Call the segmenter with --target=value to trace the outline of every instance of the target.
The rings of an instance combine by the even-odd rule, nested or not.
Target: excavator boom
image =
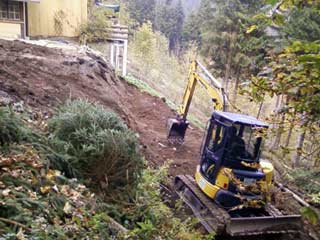
[[[184,140],[185,134],[189,124],[187,117],[189,110],[196,86],[199,84],[203,87],[212,99],[213,105],[213,109],[226,111],[226,96],[222,87],[221,83],[210,74],[207,70],[200,62],[195,60],[191,64],[189,70],[187,88],[186,86],[185,90],[182,103],[178,109],[178,115],[176,118],[172,118],[168,119],[167,126],[168,131],[167,136],[170,143],[177,144],[182,144]]]

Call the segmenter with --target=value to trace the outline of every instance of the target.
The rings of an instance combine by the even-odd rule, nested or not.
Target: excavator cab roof
[[[216,119],[222,122],[226,122],[232,124],[237,124],[244,125],[252,127],[257,127],[268,128],[268,124],[265,123],[259,120],[252,116],[242,114],[227,112],[218,111],[214,111],[213,115],[213,119]]]

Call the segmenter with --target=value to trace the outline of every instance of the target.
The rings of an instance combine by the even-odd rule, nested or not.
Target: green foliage
[[[251,74],[256,74],[261,70],[265,60],[266,50],[265,48],[269,41],[265,33],[265,21],[260,18],[253,18],[260,10],[263,5],[263,1],[254,1],[250,0],[246,1],[232,0],[225,1],[223,0],[219,1],[203,0],[198,15],[191,15],[185,26],[184,33],[184,40],[194,41],[200,45],[201,54],[204,56],[215,76],[224,78],[225,87],[227,87],[229,81],[235,81],[237,86],[241,82],[245,81],[249,78]],[[255,26],[254,30],[251,26]]]
[[[144,23],[148,21],[154,21],[155,15],[156,0],[127,0],[124,2],[127,2],[129,13],[130,11],[130,16],[137,21],[140,26]]]
[[[66,159],[75,171],[77,177],[87,180],[89,184],[106,191],[107,195],[115,195],[113,191],[126,191],[129,193],[134,190],[139,181],[142,169],[144,165],[142,157],[138,152],[139,145],[135,134],[127,128],[127,127],[117,115],[111,112],[107,111],[101,106],[92,104],[83,100],[76,100],[78,101],[68,102],[59,108],[56,116],[51,119],[49,123],[49,127],[51,134],[51,140],[52,148],[59,153],[70,157]]]
[[[183,27],[182,34],[182,47],[184,50],[188,49],[190,45],[194,44],[198,47],[201,46],[201,29],[202,19],[200,15],[200,14],[193,13],[187,17]]]
[[[1,108],[0,109],[0,146],[7,146],[12,143],[17,143],[22,140],[23,136],[23,132],[21,128],[21,121],[12,110],[8,107],[3,107]]]
[[[319,55],[320,46],[320,42],[305,42],[295,41],[294,43],[284,49],[283,51],[272,56],[272,60],[269,66],[273,69],[272,79],[265,77],[261,77],[253,78],[252,87],[252,93],[254,98],[260,95],[269,94],[270,96],[279,95],[285,95],[288,99],[287,108],[291,111],[287,111],[288,114],[300,114],[304,116],[305,125],[311,124],[317,122],[320,118],[319,106],[320,100],[319,84],[320,74],[320,53]]]
[[[113,14],[112,11],[104,8],[93,8],[89,18],[88,22],[80,26],[79,33],[79,39],[80,43],[84,44],[92,42],[101,41],[105,41],[109,36],[109,28],[111,23],[107,19]]]
[[[96,201],[93,194],[85,186],[81,184],[75,179],[71,180],[66,178],[58,171],[52,170],[48,170],[40,157],[39,152],[29,146],[24,146],[18,155],[12,155],[6,158],[0,157],[0,162],[6,164],[6,171],[0,167],[0,239],[46,239],[50,240],[57,239],[99,239],[110,239],[110,235],[116,236],[117,232],[111,232],[108,222],[109,218],[106,213],[94,213],[92,203]],[[20,228],[21,224],[24,228]]]
[[[159,169],[146,169],[143,174],[142,180],[139,184],[137,190],[133,203],[123,208],[116,210],[119,214],[112,216],[115,218],[125,226],[130,229],[132,229],[129,234],[130,239],[153,239],[160,236],[163,239],[179,239],[183,240],[192,239],[196,240],[199,239],[207,239],[201,233],[193,229],[193,228],[197,222],[195,220],[188,217],[183,221],[175,217],[173,211],[161,200],[160,186],[159,184],[167,178],[167,166],[164,166]]]
[[[290,39],[300,40],[307,41],[315,41],[320,39],[320,16],[319,11],[313,8],[305,8],[301,9],[297,8],[294,8],[291,13],[287,22],[285,23],[284,27],[284,31]]]
[[[175,51],[176,55],[178,55],[180,48],[181,39],[184,21],[184,17],[185,18],[182,5],[181,0],[179,1],[177,5],[171,5],[170,2],[164,3],[160,3],[156,6],[155,29],[162,33],[168,38],[169,42],[169,47],[170,51]]]
[[[306,218],[311,224],[316,225],[319,223],[319,217],[316,211],[313,209],[309,207],[305,207],[301,209],[301,212],[302,216]]]
[[[317,171],[312,171],[303,169],[300,169],[296,170],[291,173],[292,179],[292,180],[295,184],[296,185],[304,191],[310,194],[316,194],[320,192],[320,187],[319,183],[317,184],[313,183],[315,182],[319,182],[320,180],[320,173]]]

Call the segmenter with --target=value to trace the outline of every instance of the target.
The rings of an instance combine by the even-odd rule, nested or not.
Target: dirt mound
[[[18,41],[10,41],[0,40],[0,101],[22,101],[35,108],[39,108],[50,112],[54,106],[68,99],[85,98],[103,105],[118,113],[132,129],[139,133],[139,137],[143,147],[143,151],[148,161],[155,165],[161,165],[168,160],[172,160],[170,171],[170,175],[186,173],[193,174],[195,167],[198,162],[202,133],[198,128],[189,129],[185,144],[178,149],[168,146],[166,138],[166,121],[169,116],[174,116],[174,112],[160,99],[139,91],[136,87],[127,84],[124,80],[117,78],[115,73],[105,60],[90,50],[81,48],[65,50],[40,46]]]

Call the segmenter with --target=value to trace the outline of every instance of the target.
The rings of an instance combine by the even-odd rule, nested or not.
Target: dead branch
[[[0,216],[0,221],[4,222],[9,224],[18,226],[22,228],[28,232],[31,232],[31,229],[24,225],[20,223],[13,220],[8,219],[4,218],[1,218]]]

